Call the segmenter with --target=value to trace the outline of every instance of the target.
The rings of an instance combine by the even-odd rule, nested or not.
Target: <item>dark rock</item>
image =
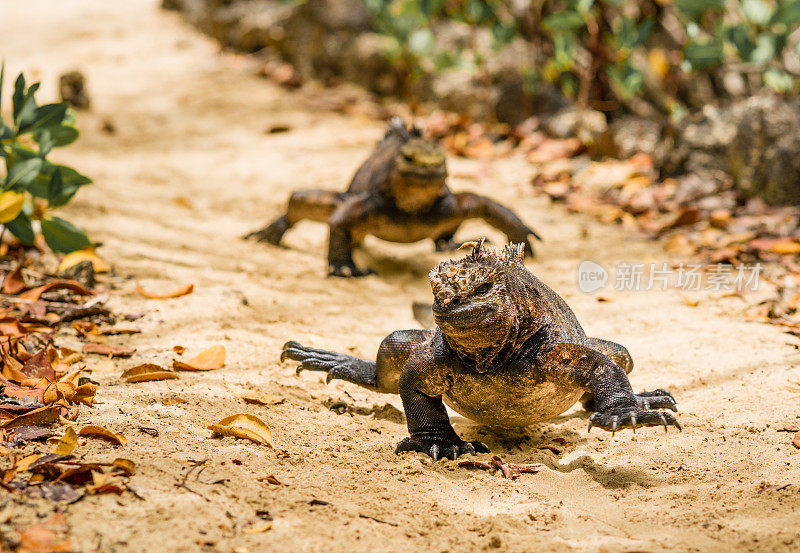
[[[737,195],[743,199],[759,197],[769,204],[800,204],[800,100],[764,95],[749,98],[724,107],[707,106],[702,111],[687,117],[678,125],[674,138],[674,147],[661,165],[665,174],[695,173],[704,179],[715,179],[721,174],[729,175]]]
[[[93,288],[95,285],[95,274],[94,267],[91,261],[85,260],[76,264],[61,272],[60,276],[66,279],[74,280],[87,288]]]
[[[91,103],[86,86],[86,80],[84,76],[80,71],[74,70],[61,75],[59,79],[59,88],[61,99],[74,107],[81,109],[88,109]]]

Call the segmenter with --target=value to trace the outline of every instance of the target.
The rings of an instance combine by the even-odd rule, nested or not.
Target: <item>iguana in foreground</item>
[[[386,337],[379,347],[376,362],[300,345],[292,340],[284,345],[281,359],[300,361],[299,370],[326,371],[328,381],[336,377],[375,391],[400,394],[406,414],[410,436],[399,443],[395,452],[414,451],[426,453],[435,460],[441,457],[454,459],[463,454],[489,451],[481,442],[464,442],[449,423],[445,403],[463,416],[489,426],[520,427],[557,416],[575,404],[586,392],[592,394],[595,412],[589,418],[589,429],[595,426],[612,431],[640,426],[672,425],[682,428],[671,413],[657,409],[676,409],[675,400],[666,390],[634,394],[627,376],[634,364],[626,348],[613,342],[587,336],[566,302],[522,265],[523,244],[506,246],[502,252],[485,245],[482,239],[466,257],[441,263],[429,273],[434,298],[433,311],[437,327],[433,330],[399,330]]]
[[[342,277],[363,276],[372,272],[357,267],[352,258],[352,248],[369,234],[390,242],[409,243],[433,238],[438,252],[459,246],[452,240],[461,223],[469,219],[482,219],[506,234],[509,240],[526,244],[531,255],[530,235],[540,238],[509,209],[488,198],[470,193],[452,193],[446,184],[447,172],[444,149],[436,142],[422,138],[418,129],[408,130],[402,120],[395,118],[390,123],[387,133],[355,174],[345,193],[322,190],[300,190],[292,193],[286,213],[267,226],[245,236],[278,245],[286,231],[303,219],[328,223],[330,230],[328,257],[329,274]]]

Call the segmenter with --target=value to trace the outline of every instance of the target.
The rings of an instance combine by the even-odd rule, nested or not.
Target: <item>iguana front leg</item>
[[[534,257],[534,250],[530,238],[532,236],[541,241],[540,236],[509,209],[497,202],[489,198],[471,193],[454,194],[457,215],[464,219],[479,218],[506,234],[509,242],[526,244],[525,256]]]
[[[352,258],[353,240],[352,231],[355,226],[361,224],[367,219],[369,211],[368,198],[357,196],[340,205],[333,213],[328,221],[330,230],[328,256],[328,276],[347,277],[358,277],[375,273],[370,269],[361,269],[356,266]]]
[[[454,460],[460,456],[469,453],[474,455],[478,452],[489,452],[489,448],[479,441],[466,442],[459,437],[450,422],[441,396],[449,390],[450,382],[446,369],[416,355],[411,356],[404,367],[399,379],[399,390],[406,416],[410,436],[402,440],[398,445],[395,452],[417,451],[428,455],[435,461],[445,457]]]
[[[633,391],[625,371],[605,355],[597,351],[580,345],[568,343],[558,343],[542,355],[539,366],[554,379],[563,379],[583,387],[592,393],[595,399],[595,412],[590,416],[589,429],[595,426],[614,432],[623,428],[631,428],[635,430],[637,426],[664,426],[665,430],[671,425],[681,429],[680,425],[671,413],[657,410],[650,410]],[[664,406],[675,411],[674,400]],[[672,398],[668,392],[658,389],[659,397],[665,394]]]

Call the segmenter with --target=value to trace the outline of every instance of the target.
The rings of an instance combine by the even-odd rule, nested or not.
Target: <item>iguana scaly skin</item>
[[[664,389],[635,395],[627,377],[634,364],[625,347],[613,342],[587,336],[566,302],[522,265],[523,244],[506,246],[502,253],[484,245],[482,239],[466,257],[441,263],[429,274],[435,302],[432,306],[437,327],[432,330],[399,330],[386,337],[379,348],[376,362],[287,342],[280,358],[300,361],[299,370],[326,371],[328,379],[339,378],[382,393],[400,393],[406,414],[410,436],[401,441],[396,451],[420,451],[435,459],[488,450],[481,442],[464,442],[451,427],[444,404],[468,418],[490,426],[518,427],[555,417],[570,408],[586,393],[592,394],[595,412],[590,416],[589,429],[595,426],[612,431],[640,426],[680,426],[671,413],[657,409],[676,410],[674,398]]]
[[[446,183],[447,173],[445,152],[438,143],[422,138],[418,129],[408,130],[398,117],[390,122],[388,131],[369,157],[356,172],[346,192],[342,193],[320,190],[299,190],[291,195],[286,213],[264,228],[245,236],[278,245],[287,230],[303,219],[328,223],[330,230],[328,257],[329,274],[342,277],[363,276],[372,272],[357,267],[352,260],[352,248],[369,234],[392,242],[407,243],[433,238],[438,251],[456,248],[453,237],[460,225],[467,219],[482,219],[506,234],[509,240],[526,244],[531,255],[530,236],[539,237],[509,209],[488,198],[470,193],[452,193]]]

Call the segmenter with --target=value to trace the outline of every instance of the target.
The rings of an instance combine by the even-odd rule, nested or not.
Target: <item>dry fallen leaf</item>
[[[695,307],[699,304],[699,300],[695,299],[693,299],[683,294],[680,294],[681,298],[684,304],[691,307]]]
[[[241,438],[249,439],[257,443],[273,446],[271,430],[268,425],[255,416],[250,414],[236,414],[224,418],[218,423],[208,427],[216,435],[233,436]]]
[[[94,291],[90,290],[74,280],[56,280],[24,292],[18,296],[20,298],[34,301],[39,299],[43,293],[64,289],[68,289],[80,295],[94,295]]]
[[[161,403],[166,406],[176,405],[181,404],[188,404],[188,401],[179,396],[175,395],[170,395],[162,398]]]
[[[67,427],[66,431],[53,450],[53,454],[66,455],[70,455],[76,446],[77,444],[77,435],[75,431],[72,427]]]
[[[800,449],[800,431],[798,431],[795,435],[793,439],[792,443],[796,448]]]
[[[245,534],[253,534],[262,533],[268,531],[272,528],[273,522],[266,522],[244,529],[243,532]]]
[[[20,426],[46,426],[58,422],[61,409],[61,405],[51,405],[36,409],[24,414],[18,416],[12,419],[0,422],[0,428],[4,428],[8,429]]]
[[[22,472],[27,470],[33,462],[37,460],[40,456],[37,454],[32,454],[21,459],[16,462],[14,466],[17,472]]]
[[[197,371],[202,371],[218,369],[224,366],[225,361],[226,351],[224,346],[213,346],[190,360],[185,362],[174,360],[173,367],[178,370]]]
[[[190,284],[174,290],[168,293],[160,294],[149,292],[145,290],[139,285],[137,283],[136,290],[137,292],[144,297],[151,299],[166,299],[180,297],[192,293],[195,284]]]
[[[22,291],[27,287],[22,274],[22,265],[20,264],[5,276],[2,285],[2,292],[6,294],[16,294]]]
[[[137,350],[122,346],[115,346],[90,342],[83,343],[83,353],[91,353],[115,357],[127,357],[133,354]]]
[[[273,474],[270,474],[269,476],[263,477],[258,478],[259,481],[264,481],[270,484],[275,485],[283,485],[283,483],[278,480]]]
[[[103,427],[95,425],[87,425],[78,432],[78,435],[104,439],[119,445],[125,445],[127,441],[125,437],[121,434],[115,433]]]
[[[63,272],[83,261],[89,261],[92,263],[95,274],[96,273],[110,272],[111,268],[108,264],[99,257],[91,247],[86,249],[72,252],[64,256],[58,268],[58,272]]]
[[[174,372],[167,371],[158,365],[150,363],[144,363],[128,369],[122,373],[121,377],[125,382],[132,383],[163,380],[170,379],[176,379],[180,377]]]
[[[119,469],[127,476],[133,475],[135,468],[136,464],[132,460],[123,458],[118,458],[113,461],[112,466]]]
[[[760,250],[769,251],[783,255],[800,253],[800,242],[791,238],[777,238],[775,239],[759,239],[751,240],[748,245],[752,248]]]
[[[249,404],[267,405],[283,403],[284,399],[276,396],[272,396],[261,392],[251,391],[240,393],[239,397]]]

